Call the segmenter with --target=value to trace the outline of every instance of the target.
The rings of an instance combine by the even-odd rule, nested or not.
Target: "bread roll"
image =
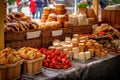
[[[66,20],[66,16],[64,15],[57,15],[57,21],[61,23],[64,23]]]
[[[56,21],[57,19],[57,15],[53,13],[51,13],[52,14],[49,14],[48,19],[49,23],[51,21]]]
[[[43,14],[45,15],[49,15],[51,12],[51,8],[47,7],[44,7],[43,10]]]
[[[56,4],[55,7],[57,10],[65,10],[65,4]]]
[[[48,19],[48,15],[41,14],[43,15],[42,16],[41,21],[44,22]]]

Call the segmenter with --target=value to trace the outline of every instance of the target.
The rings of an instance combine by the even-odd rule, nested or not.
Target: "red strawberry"
[[[59,64],[58,63],[58,62],[54,60],[51,62],[55,65]]]
[[[60,69],[61,68],[60,65],[56,65],[55,68],[56,69]]]
[[[51,53],[51,57],[54,58],[55,57],[55,53],[53,53],[55,52]]]
[[[50,63],[49,68],[54,68],[54,64],[52,63]]]
[[[69,60],[68,59],[64,62],[67,64],[69,64]]]
[[[66,58],[62,58],[62,62],[66,61]]]
[[[70,67],[68,65],[63,65],[65,66],[62,68],[67,69]]]
[[[50,60],[51,56],[52,55],[47,55],[47,59],[48,57]]]
[[[72,64],[70,60],[68,64],[70,68],[72,66]]]
[[[62,61],[62,65],[65,65],[66,64],[65,61]]]
[[[62,61],[62,59],[59,55],[57,58],[58,61]]]
[[[45,61],[48,63],[52,62],[51,61],[48,57]]]
[[[49,67],[49,64],[48,63],[44,63],[45,68],[46,67]]]
[[[62,53],[61,56],[62,58],[66,56],[66,53]]]

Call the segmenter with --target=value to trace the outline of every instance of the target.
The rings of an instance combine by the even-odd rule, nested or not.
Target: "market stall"
[[[0,49],[0,80],[11,80],[15,79],[22,80],[38,80],[36,79],[45,80],[106,80],[110,79],[114,80],[118,80],[120,79],[119,75],[120,65],[119,63],[120,59],[119,53],[120,55],[120,33],[118,29],[119,27],[116,28],[115,26],[120,26],[119,23],[119,15],[118,11],[113,11],[109,13],[108,11],[103,10],[102,13],[102,22],[99,22],[98,17],[98,6],[99,0],[93,0],[93,9],[86,9],[87,5],[84,5],[85,11],[85,13],[83,7],[81,8],[81,4],[79,4],[79,8],[83,10],[78,9],[78,13],[76,14],[68,14],[67,11],[66,6],[63,4],[56,4],[55,7],[44,7],[43,10],[42,18],[38,20],[33,20],[22,12],[13,12],[6,14],[5,13],[6,5],[0,5],[1,9],[0,8],[1,11],[0,16],[1,14],[0,23],[1,27],[0,32],[0,37],[1,42]],[[114,13],[112,17],[107,13],[111,14]],[[84,2],[82,2],[82,4],[87,4]],[[4,1],[0,2],[4,3]],[[112,19],[114,19],[113,23]]]

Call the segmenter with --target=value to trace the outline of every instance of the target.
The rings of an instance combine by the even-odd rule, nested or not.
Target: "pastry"
[[[86,51],[85,54],[85,59],[87,60],[91,58],[91,56],[90,51]]]
[[[66,20],[66,16],[64,15],[57,15],[57,21],[61,23],[64,23]]]
[[[64,10],[55,9],[55,13],[58,15],[62,15],[66,14],[67,10],[66,9]]]
[[[48,19],[48,15],[41,14],[43,15],[42,16],[41,21],[44,22]]]
[[[55,7],[57,10],[65,10],[65,4],[56,4]]]
[[[51,8],[47,7],[44,7],[43,10],[43,14],[45,15],[49,15],[51,12]]]
[[[70,25],[70,22],[64,22],[64,28],[72,27]]]
[[[81,60],[85,59],[85,52],[79,52],[78,55],[79,55],[79,59],[81,59]]]
[[[79,43],[79,50],[80,52],[84,52],[85,44],[83,43]]]
[[[49,23],[51,21],[56,21],[57,19],[57,15],[53,13],[49,14],[47,21],[48,19]]]

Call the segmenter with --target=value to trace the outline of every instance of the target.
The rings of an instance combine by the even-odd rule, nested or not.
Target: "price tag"
[[[40,37],[41,33],[41,31],[35,31],[33,32],[29,32],[25,33],[27,34],[27,39],[31,39]]]
[[[59,36],[63,34],[63,30],[56,30],[52,31],[52,36]]]

